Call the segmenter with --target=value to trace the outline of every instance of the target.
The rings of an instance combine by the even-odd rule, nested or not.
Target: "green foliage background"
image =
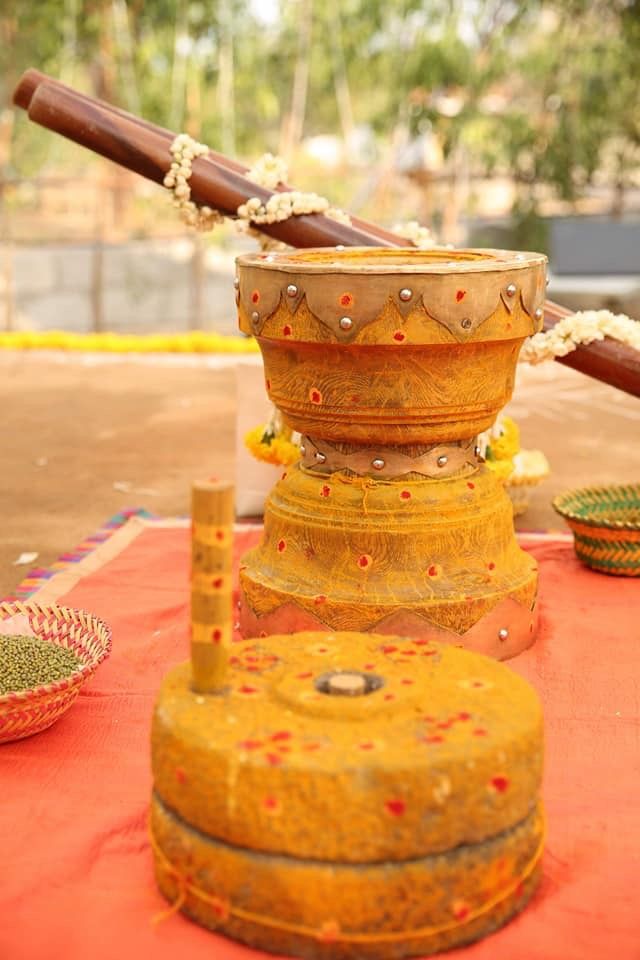
[[[100,95],[175,130],[185,129],[216,148],[250,159],[267,150],[280,151],[286,130],[294,151],[301,137],[366,125],[373,131],[382,154],[400,126],[412,133],[434,130],[450,165],[462,151],[474,170],[484,174],[509,171],[519,186],[515,214],[524,224],[535,209],[541,184],[561,200],[575,202],[598,177],[611,183],[619,205],[640,164],[640,0],[323,0],[7,0],[0,5],[0,109],[8,110],[13,87],[24,68],[35,66],[96,95]],[[60,164],[69,169],[86,165],[86,154],[63,145],[16,116],[4,165],[23,177]],[[448,116],[440,110],[438,95],[454,93],[463,106]],[[486,94],[501,91],[500,110],[488,109]]]

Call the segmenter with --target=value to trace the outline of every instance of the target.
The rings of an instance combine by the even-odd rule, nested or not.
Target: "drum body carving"
[[[244,636],[303,630],[369,630],[450,641],[504,659],[529,646],[535,636],[537,577],[536,563],[516,545],[510,502],[501,485],[485,469],[476,451],[476,435],[488,427],[511,396],[518,352],[524,339],[541,328],[546,257],[500,251],[433,251],[351,248],[346,250],[324,249],[241,257],[238,264],[237,297],[241,330],[256,336],[264,358],[266,389],[288,424],[302,435],[302,459],[284,473],[265,505],[265,533],[261,544],[245,556],[241,570],[241,625]]]

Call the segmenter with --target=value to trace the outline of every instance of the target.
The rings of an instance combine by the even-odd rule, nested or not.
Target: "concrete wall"
[[[38,330],[55,329],[83,332],[93,330],[96,318],[104,330],[123,332],[184,331],[193,325],[226,333],[236,333],[236,312],[233,287],[234,255],[203,247],[194,255],[194,244],[190,239],[141,241],[122,245],[55,245],[0,247],[0,330],[5,329],[9,317],[14,329]]]

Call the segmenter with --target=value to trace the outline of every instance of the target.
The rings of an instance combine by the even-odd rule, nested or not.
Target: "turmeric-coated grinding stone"
[[[352,633],[306,633],[233,643],[225,684],[214,695],[192,693],[189,663],[175,668],[164,680],[154,715],[152,745],[154,789],[151,822],[156,874],[162,893],[197,922],[264,950],[308,958],[397,958],[431,953],[474,940],[495,930],[524,906],[536,886],[543,843],[543,818],[539,802],[542,761],[542,714],[534,689],[503,664],[469,651],[423,640]]]

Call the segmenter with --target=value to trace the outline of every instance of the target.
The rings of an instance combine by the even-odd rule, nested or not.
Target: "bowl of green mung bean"
[[[40,732],[51,726],[72,704],[84,683],[111,652],[111,630],[105,622],[84,611],[54,606],[45,606],[28,602],[0,602],[0,743],[21,739]]]

